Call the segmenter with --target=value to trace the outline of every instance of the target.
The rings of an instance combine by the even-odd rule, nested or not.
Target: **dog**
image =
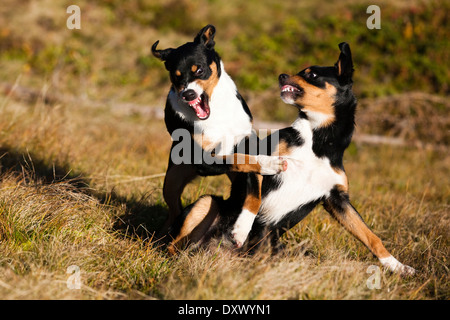
[[[357,101],[352,91],[353,62],[350,47],[346,42],[339,43],[340,55],[334,66],[311,66],[294,75],[281,74],[279,78],[280,94],[282,100],[287,104],[295,106],[298,110],[298,117],[292,125],[277,132],[277,141],[271,155],[282,155],[288,162],[288,170],[272,176],[264,176],[261,189],[262,199],[258,215],[254,221],[242,219],[239,211],[229,212],[230,204],[218,197],[204,196],[186,209],[178,228],[178,235],[170,245],[171,252],[175,252],[182,240],[186,240],[190,243],[204,243],[213,235],[224,232],[238,221],[252,225],[245,248],[253,248],[263,242],[267,242],[274,248],[278,247],[280,237],[310,213],[317,205],[322,204],[326,211],[359,240],[378,258],[382,265],[392,271],[407,275],[414,275],[414,269],[401,263],[390,254],[379,239],[365,223],[350,201],[348,181],[343,164],[343,153],[350,143],[354,129]],[[273,134],[266,138],[273,139]]]
[[[227,174],[232,182],[231,193],[238,195],[242,202],[242,210],[244,215],[254,216],[259,212],[260,198],[261,175],[275,174],[286,169],[287,162],[280,158],[245,154],[250,149],[245,144],[252,135],[252,115],[245,101],[239,93],[234,82],[225,71],[222,60],[214,48],[216,28],[212,25],[207,25],[199,31],[193,41],[176,48],[157,50],[159,40],[154,43],[151,50],[153,55],[163,61],[170,76],[171,87],[167,97],[165,109],[165,125],[173,140],[163,187],[163,196],[169,209],[167,218],[158,235],[166,235],[176,218],[182,211],[181,195],[186,185],[196,177]],[[239,247],[247,236],[249,230],[241,230],[238,225],[233,229],[232,238]],[[212,161],[205,161],[207,154]],[[179,138],[186,132],[188,137]],[[236,153],[240,148],[244,153]]]

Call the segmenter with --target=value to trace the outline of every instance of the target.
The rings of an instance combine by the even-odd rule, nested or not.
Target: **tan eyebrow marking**
[[[198,69],[198,66],[196,65],[192,65],[191,70],[191,71],[195,73]]]
[[[181,74],[180,70],[176,70],[175,74],[177,75],[175,76],[181,76]]]
[[[212,97],[212,93],[219,80],[217,69],[217,64],[213,62],[212,62],[210,66],[209,66],[212,72],[211,76],[208,79],[204,80],[199,80],[201,79],[196,80],[196,83],[202,87],[204,91],[208,94],[209,97]]]

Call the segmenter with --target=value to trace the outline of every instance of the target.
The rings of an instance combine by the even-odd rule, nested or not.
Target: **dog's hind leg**
[[[412,275],[416,272],[414,269],[401,263],[391,255],[382,243],[379,237],[374,234],[365,223],[362,218],[356,210],[351,204],[347,192],[336,186],[331,192],[330,197],[325,200],[323,206],[339,223],[364,244],[368,247],[368,248],[380,261],[383,265],[393,272],[397,272],[406,275]]]
[[[219,212],[219,205],[215,199],[211,196],[202,196],[191,206],[176,236],[168,246],[168,250],[171,254],[175,254],[179,243],[181,242],[191,244],[200,242],[218,216]]]

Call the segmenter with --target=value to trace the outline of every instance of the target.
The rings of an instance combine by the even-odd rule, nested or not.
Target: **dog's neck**
[[[331,163],[336,167],[342,167],[342,160],[345,149],[349,146],[353,133],[355,124],[354,121],[356,106],[356,101],[352,100],[351,102],[335,106],[335,116],[334,121],[325,126],[317,126],[318,119],[311,119],[311,115],[305,113],[301,111],[299,112],[299,116],[291,126],[298,131],[305,140],[305,144],[309,143],[316,156],[320,158],[325,156],[329,158]]]

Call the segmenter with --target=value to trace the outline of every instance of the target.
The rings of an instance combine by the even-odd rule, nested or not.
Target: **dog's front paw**
[[[260,164],[261,168],[260,174],[265,175],[274,175],[287,170],[287,160],[282,157],[268,156],[262,155],[258,155],[257,158],[258,163]]]
[[[237,248],[242,247],[245,242],[252,227],[254,219],[255,219],[256,215],[245,209],[243,209],[233,227],[231,233],[231,237],[233,242]]]
[[[403,265],[402,273],[400,273],[404,276],[414,276],[416,274],[416,270],[413,268],[407,265]]]
[[[388,268],[391,271],[395,273],[401,274],[403,276],[412,276],[416,273],[415,269],[409,266],[403,264],[396,259],[392,256],[390,256],[386,258],[381,258],[380,261],[384,267]]]

